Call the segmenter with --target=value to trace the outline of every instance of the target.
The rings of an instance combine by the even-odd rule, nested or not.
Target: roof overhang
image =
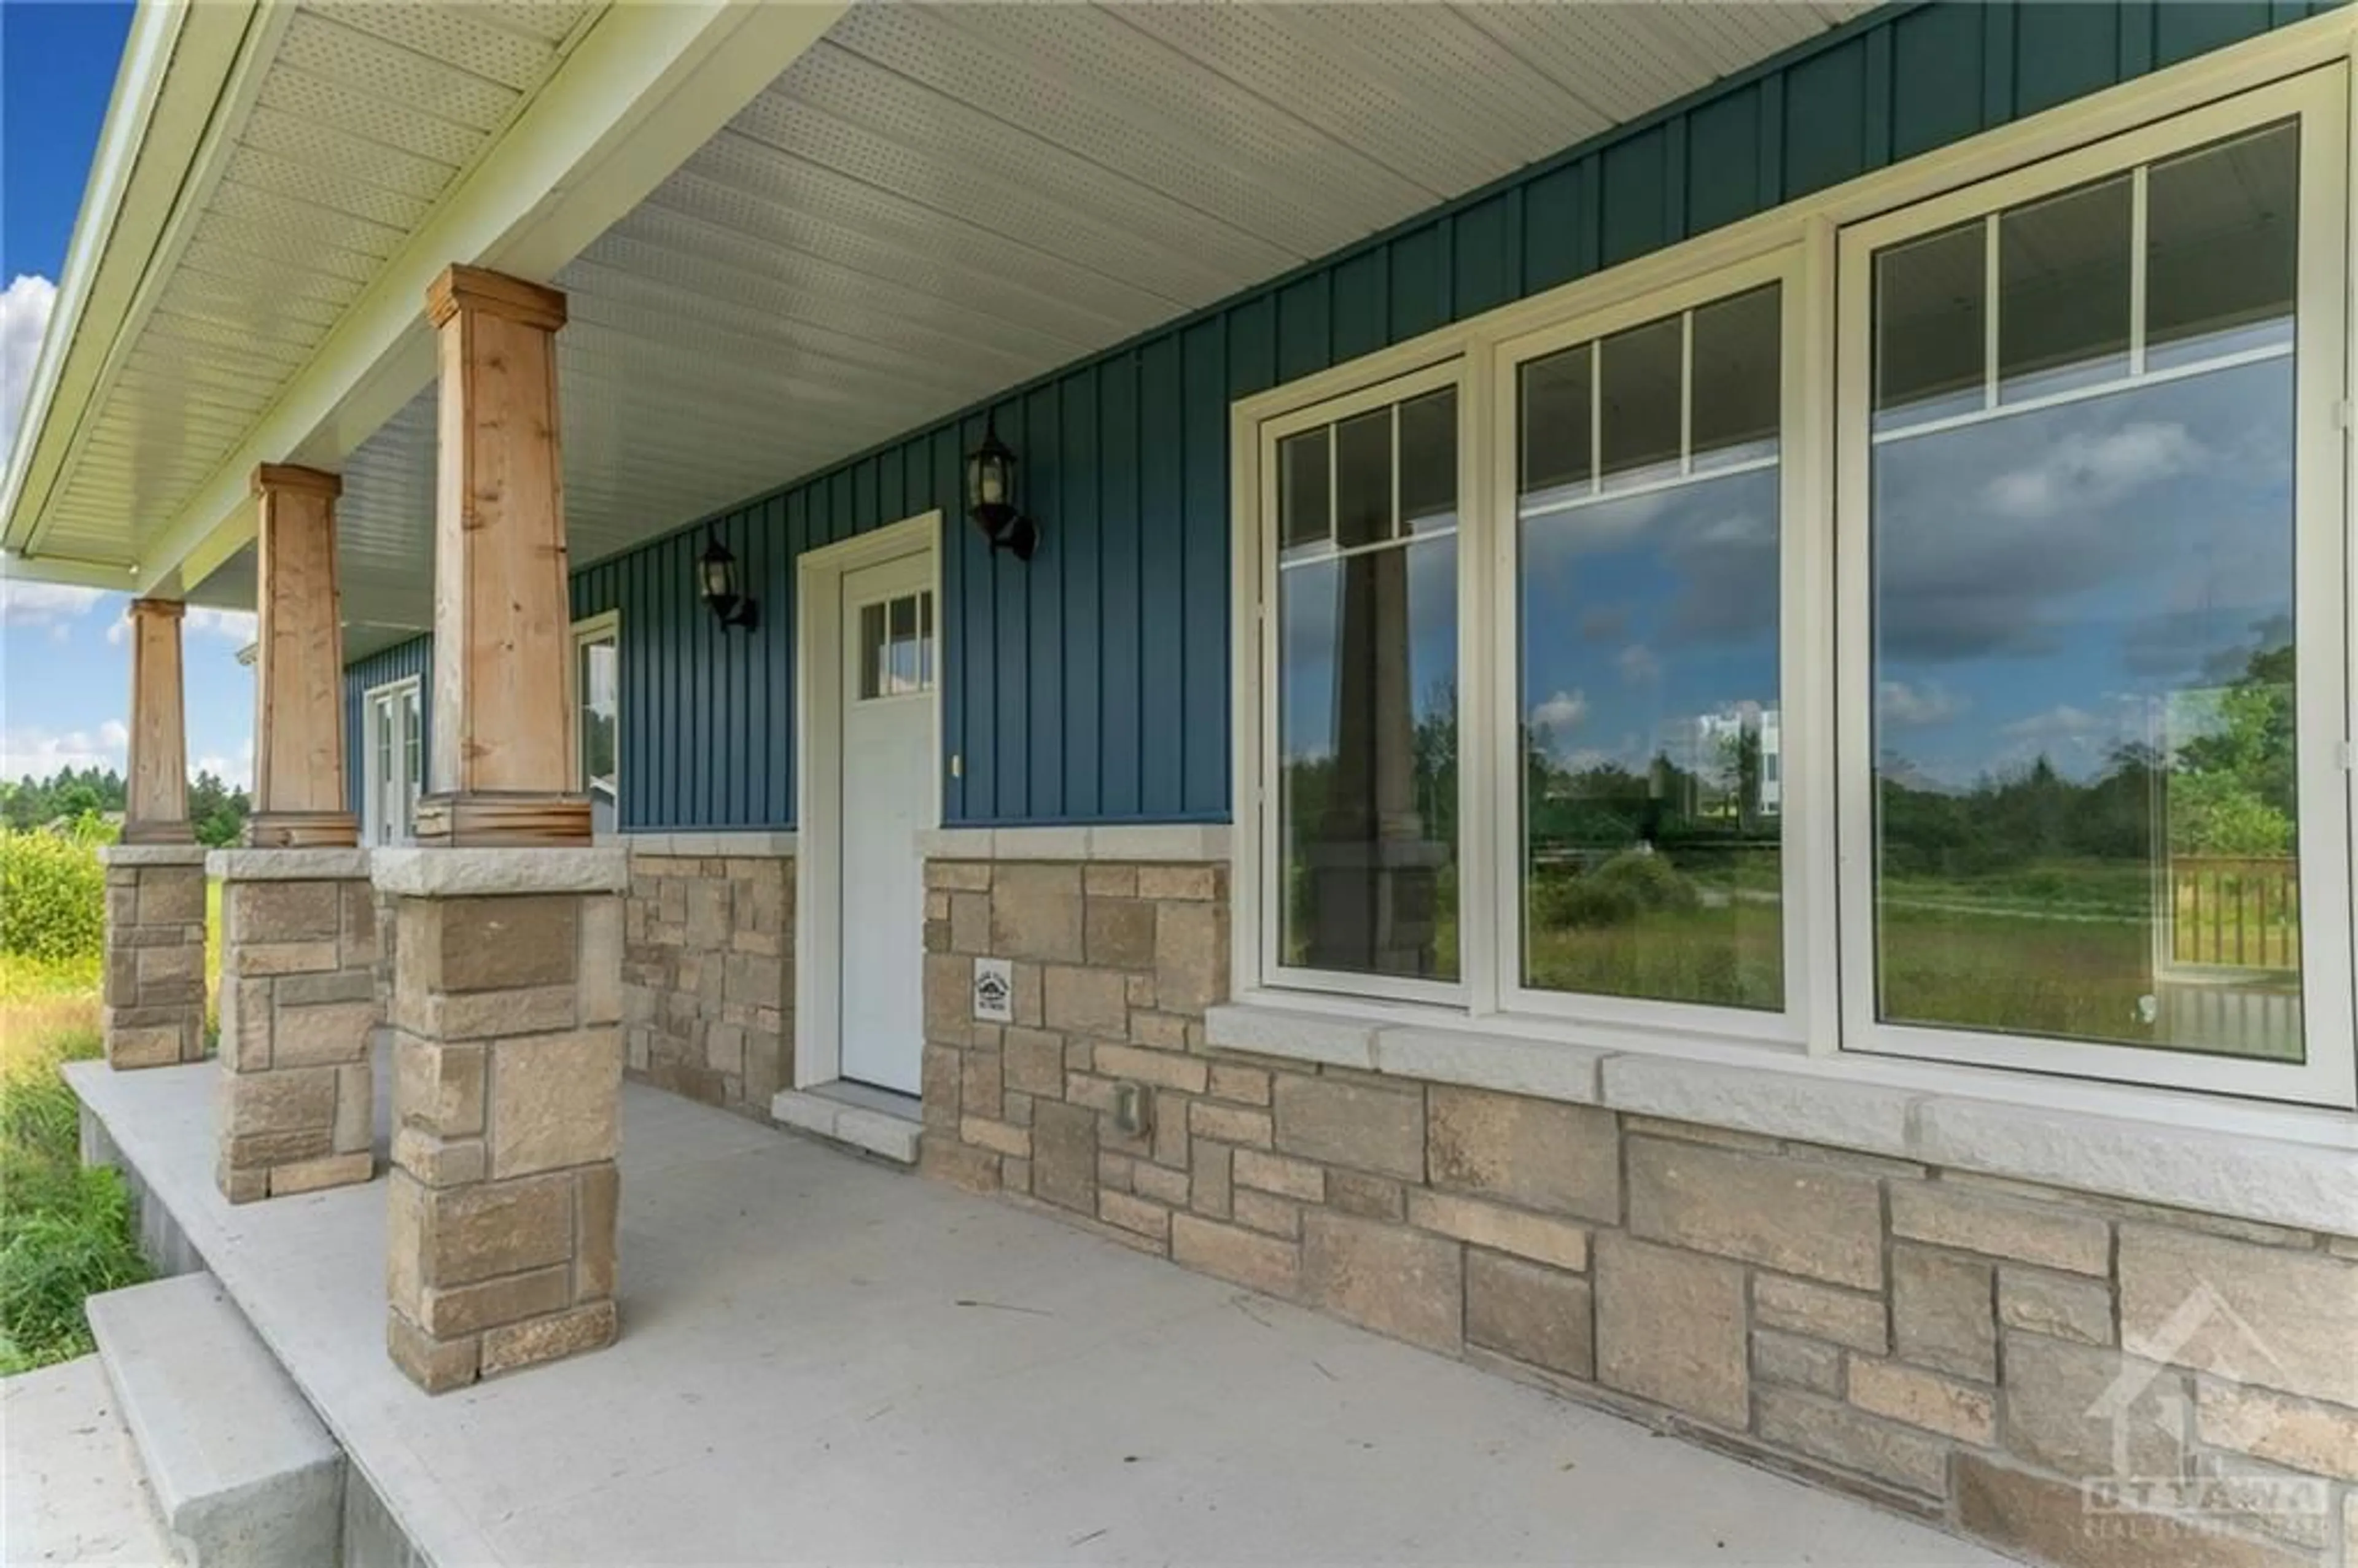
[[[596,558],[1260,284],[1805,42],[1867,8],[1861,0],[1748,6],[1129,6],[517,0],[495,8],[343,5],[337,0],[145,0],[0,504],[11,574],[243,607],[254,593],[250,472],[266,461],[339,470],[348,650],[400,638],[430,615],[434,356],[422,309],[427,284],[450,263],[480,265],[568,289],[573,319],[562,341],[568,508],[579,561]],[[439,70],[418,83],[374,79],[395,63],[369,29],[422,28],[399,55]]]
[[[454,261],[546,278],[630,209],[824,32],[844,6],[815,0],[754,5],[720,0],[586,5],[572,0],[540,7],[590,13],[557,48],[551,70],[398,234],[354,298],[336,305],[330,328],[276,378],[238,390],[259,409],[160,515],[124,516],[99,551],[61,547],[49,535],[59,490],[88,447],[92,422],[175,277],[189,243],[222,216],[222,180],[243,152],[239,140],[275,73],[313,74],[283,58],[289,32],[306,15],[336,19],[333,0],[146,0],[135,17],[59,293],[0,496],[0,535],[10,575],[149,593],[185,594],[234,557],[254,535],[248,476],[258,463],[289,461],[332,469],[431,381],[434,362],[422,308],[427,282]],[[327,190],[323,201],[358,206],[346,190]]]
[[[135,586],[131,562],[38,555],[42,503],[66,465],[93,400],[132,334],[143,292],[153,289],[175,216],[204,165],[217,156],[220,128],[234,115],[237,94],[253,80],[254,60],[267,58],[284,24],[283,7],[268,11],[251,0],[222,0],[215,4],[142,5],[133,19],[52,311],[0,487],[0,545],[23,560],[10,563],[13,575],[121,589]]]

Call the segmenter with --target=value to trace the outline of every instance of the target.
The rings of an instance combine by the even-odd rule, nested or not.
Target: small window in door
[[[934,686],[934,643],[933,594],[927,589],[864,606],[860,611],[860,646],[861,654],[860,701],[900,697],[927,692]]]

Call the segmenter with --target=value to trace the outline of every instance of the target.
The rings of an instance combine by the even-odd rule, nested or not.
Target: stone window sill
[[[2342,1235],[2358,1234],[2358,1116],[2338,1111],[2253,1104],[2171,1091],[1852,1054],[1823,1058],[1792,1048],[1577,1028],[1553,1021],[1485,1019],[1480,1026],[1430,1010],[1260,991],[1208,1011],[1206,1034],[1213,1046],[1394,1076],[1551,1098],[1857,1151],[2234,1217]]]

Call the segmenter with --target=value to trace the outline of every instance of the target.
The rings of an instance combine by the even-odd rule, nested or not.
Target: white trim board
[[[1031,861],[1080,860],[1179,863],[1229,860],[1233,834],[1225,824],[1115,824],[1069,827],[944,828],[919,835],[919,849],[928,860]]]
[[[929,554],[936,639],[944,638],[945,608],[940,586],[945,514],[938,508],[802,555],[796,559],[795,714],[796,813],[794,1046],[794,1088],[806,1089],[840,1078],[841,870],[841,773],[833,763],[841,732],[843,698],[841,583],[851,571],[922,551]],[[936,656],[935,683],[928,695],[933,728],[930,821],[940,820],[943,776],[940,661]]]
[[[249,100],[295,9],[287,5],[268,18],[249,0],[244,4],[143,6],[134,18],[19,427],[7,453],[0,506],[6,541],[25,575],[66,581],[57,569],[89,571],[91,583],[124,591],[131,588],[132,564],[72,563],[35,557],[40,505],[81,439],[85,415],[103,396],[160,287],[153,261],[172,246],[171,229],[188,205],[182,196],[212,180],[198,166],[222,158],[219,137],[207,141],[206,127],[233,116],[216,113]]]

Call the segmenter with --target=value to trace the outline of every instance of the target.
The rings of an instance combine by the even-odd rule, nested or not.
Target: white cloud
[[[1898,681],[1884,681],[1878,687],[1877,716],[1883,722],[1896,726],[1920,727],[1943,724],[1964,714],[1971,707],[1970,699],[1932,681],[1916,685]]]
[[[125,725],[118,719],[107,719],[94,730],[55,732],[36,729],[0,730],[0,776],[12,781],[24,777],[47,778],[64,768],[111,768],[120,773],[125,765],[128,734]]]
[[[257,622],[255,615],[251,612],[191,606],[187,611],[184,625],[188,630],[222,637],[242,647],[254,639]]]
[[[2064,704],[2003,726],[2003,733],[2013,738],[2036,739],[2079,738],[2101,728],[2110,728],[2101,717],[2071,705]]]
[[[1531,719],[1533,723],[1545,726],[1560,734],[1576,727],[1587,713],[1588,702],[1584,692],[1579,690],[1560,690],[1532,709]]]
[[[56,287],[47,278],[31,275],[18,275],[0,295],[0,464],[5,464],[29,391],[44,330],[55,301]]]
[[[189,770],[191,778],[201,773],[211,773],[233,789],[250,789],[252,781],[254,760],[254,742],[249,735],[243,740],[236,754],[233,756],[210,752],[195,759]]]
[[[1635,686],[1650,686],[1660,681],[1662,673],[1660,658],[1644,643],[1632,643],[1620,651],[1615,657],[1615,665],[1621,677],[1626,683]]]
[[[2110,505],[2139,489],[2196,469],[2205,455],[2203,446],[2180,423],[2147,421],[2096,434],[2079,433],[2051,441],[2033,463],[2000,474],[1986,482],[1984,495],[1994,509],[2015,517],[2038,518]]]
[[[59,626],[82,617],[107,594],[100,589],[27,580],[14,577],[0,577],[0,614],[10,626]]]
[[[186,611],[183,622],[184,633],[199,633],[219,636],[240,647],[254,640],[257,622],[254,613],[189,605]],[[123,644],[128,638],[128,620],[122,618],[109,626],[106,640],[113,644]]]

